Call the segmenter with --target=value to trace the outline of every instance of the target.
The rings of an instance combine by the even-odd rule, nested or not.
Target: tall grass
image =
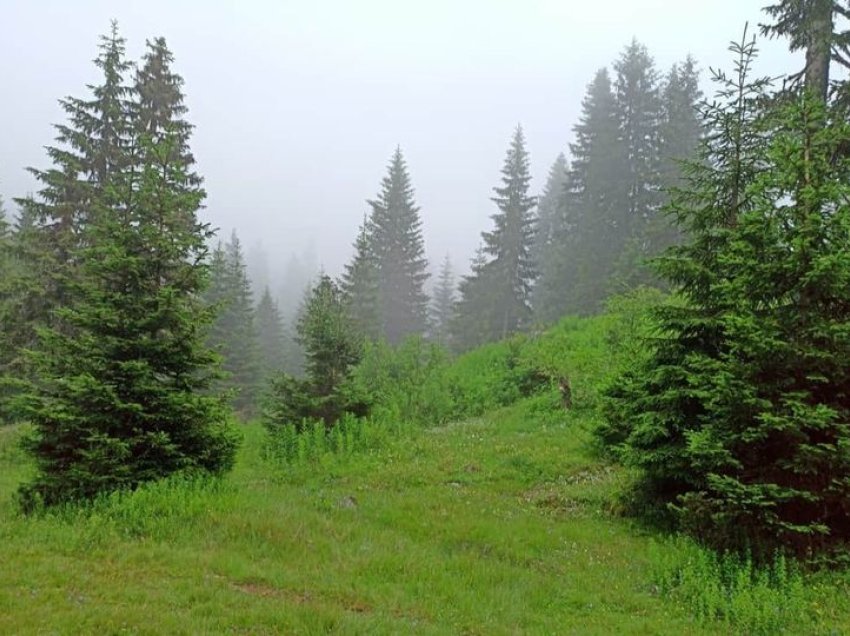
[[[778,554],[771,563],[757,566],[749,556],[732,553],[719,554],[680,538],[674,550],[669,546],[657,546],[652,550],[653,580],[658,593],[685,606],[697,619],[706,624],[722,624],[736,634],[760,635],[812,633],[813,621],[810,612],[814,598],[797,563]]]

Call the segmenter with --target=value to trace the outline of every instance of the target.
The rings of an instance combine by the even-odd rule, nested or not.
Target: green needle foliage
[[[24,508],[92,498],[100,492],[131,488],[178,471],[222,472],[232,466],[237,442],[227,423],[227,408],[220,398],[207,394],[218,358],[203,345],[211,315],[199,300],[207,279],[206,244],[212,231],[195,216],[205,195],[193,173],[187,145],[190,127],[182,119],[181,80],[166,69],[171,57],[162,40],[157,40],[157,64],[150,53],[133,89],[122,80],[130,64],[124,60],[124,42],[114,25],[110,36],[103,38],[97,64],[103,73],[103,84],[92,88],[92,100],[69,98],[62,101],[70,122],[58,126],[60,147],[48,150],[54,167],[34,173],[44,186],[35,199],[24,200],[16,239],[17,253],[30,273],[21,288],[17,317],[25,317],[36,338],[15,334],[27,360],[23,389],[15,402],[34,428],[26,444],[38,467],[35,476],[19,490]],[[25,292],[40,285],[44,291],[31,302]],[[172,91],[151,90],[164,80]]]
[[[765,81],[747,79],[755,44],[747,43],[733,47],[738,56],[737,73],[731,80],[720,74],[722,105],[707,110],[708,135],[700,163],[689,165],[687,188],[675,194],[671,208],[690,241],[669,251],[658,267],[680,293],[682,302],[664,308],[659,315],[659,335],[649,362],[628,374],[612,392],[612,424],[601,432],[610,444],[618,444],[626,462],[642,470],[644,495],[672,511],[682,526],[715,545],[769,552],[776,547],[803,556],[839,548],[850,535],[850,392],[850,328],[850,161],[843,150],[850,141],[850,127],[842,113],[808,89],[785,95],[778,105],[765,107]]]
[[[215,356],[203,346],[204,328],[211,316],[198,300],[207,272],[202,262],[209,230],[193,218],[204,192],[178,192],[171,185],[185,181],[182,165],[169,162],[173,140],[167,133],[155,143],[144,139],[145,153],[159,160],[115,179],[91,213],[85,236],[87,246],[79,251],[80,274],[71,288],[72,302],[57,310],[66,329],[53,328],[41,330],[42,346],[31,355],[38,377],[23,400],[36,432],[27,444],[38,465],[38,475],[20,491],[25,507],[91,497],[102,491],[127,488],[180,471],[197,469],[217,473],[231,467],[237,442],[227,426],[227,409],[220,398],[201,393],[209,384]]]
[[[289,429],[301,430],[308,422],[321,421],[327,429],[334,425],[347,410],[359,411],[355,405],[350,404],[342,388],[352,369],[360,360],[363,351],[361,336],[352,322],[344,295],[337,284],[328,275],[322,275],[315,287],[311,289],[301,310],[296,326],[298,343],[304,348],[306,378],[302,380],[287,374],[282,374],[273,379],[264,404],[264,422],[272,435],[286,434]]]

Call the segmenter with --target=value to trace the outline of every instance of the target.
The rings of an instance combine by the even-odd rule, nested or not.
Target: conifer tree
[[[844,449],[850,445],[850,409],[845,391],[850,382],[846,358],[850,343],[845,326],[850,318],[850,253],[846,239],[850,232],[850,161],[840,149],[850,141],[850,129],[842,108],[823,102],[822,94],[807,87],[788,100],[766,100],[765,81],[747,79],[756,46],[746,41],[734,48],[739,55],[735,77],[717,76],[724,105],[706,110],[708,129],[700,160],[688,166],[688,184],[675,194],[672,207],[689,240],[670,249],[658,265],[679,292],[683,301],[663,308],[659,314],[659,338],[646,365],[628,372],[609,393],[613,399],[608,426],[600,431],[605,440],[618,445],[625,460],[643,471],[646,498],[672,508],[682,526],[720,547],[790,550],[800,557],[846,545],[850,524],[848,508],[850,463]]]
[[[562,218],[562,212],[561,207],[564,201],[567,184],[568,163],[564,154],[560,152],[550,168],[546,184],[538,199],[534,245],[532,250],[533,260],[539,272],[543,270],[547,251],[549,250],[553,243]]]
[[[40,280],[37,298],[29,304],[41,308],[40,322],[47,323],[55,317],[51,311],[65,302],[66,287],[73,278],[76,264],[73,254],[79,246],[88,213],[107,182],[134,161],[128,145],[131,134],[128,112],[130,107],[131,89],[125,82],[125,76],[132,65],[125,58],[125,39],[119,36],[117,24],[113,21],[109,35],[102,36],[95,64],[101,72],[102,84],[90,86],[91,94],[89,99],[69,97],[58,101],[68,117],[67,123],[56,125],[58,145],[46,148],[53,166],[45,170],[29,169],[41,185],[38,196],[17,200],[19,204],[41,234],[29,233],[31,261],[29,265]]]
[[[781,0],[765,9],[775,22],[761,26],[762,33],[774,37],[788,37],[790,51],[805,50],[805,65],[802,71],[791,76],[791,88],[797,88],[801,79],[813,94],[826,101],[830,88],[830,66],[831,60],[846,68],[850,67],[850,32],[835,32],[836,18],[848,18],[850,11],[842,0]],[[838,103],[848,106],[848,96],[844,82],[838,82]]]
[[[470,265],[470,273],[463,277],[458,286],[458,299],[455,305],[453,315],[449,323],[450,342],[455,350],[461,352],[487,342],[492,333],[490,312],[492,308],[487,295],[490,284],[489,278],[491,270],[487,266],[487,258],[483,247],[479,247]]]
[[[396,148],[390,163],[387,176],[383,178],[381,190],[376,199],[369,201],[371,212],[369,221],[370,243],[377,270],[378,294],[382,334],[390,344],[397,344],[408,335],[424,333],[427,323],[428,299],[422,288],[428,277],[419,210],[413,199],[414,194],[407,167],[400,148]]]
[[[306,357],[306,372],[316,396],[330,396],[334,395],[351,367],[358,361],[361,354],[361,347],[350,320],[341,290],[328,275],[322,275],[317,284],[311,291],[300,314],[297,326],[298,339],[304,348]]]
[[[220,384],[220,388],[233,392],[233,405],[240,413],[250,413],[254,407],[258,380],[257,353],[257,336],[254,321],[254,309],[250,282],[248,278],[240,241],[234,230],[227,244],[218,246],[212,255],[210,264],[212,279],[205,298],[209,305],[216,308],[218,313],[209,334],[209,343],[223,358],[222,367],[226,375]]]
[[[22,402],[35,431],[28,443],[39,472],[21,491],[22,501],[28,507],[91,497],[102,491],[126,488],[182,470],[223,471],[232,465],[236,441],[227,427],[225,410],[219,398],[202,393],[209,385],[214,357],[202,344],[204,326],[211,316],[198,300],[207,273],[203,263],[210,230],[194,216],[204,195],[201,189],[188,187],[184,167],[173,160],[176,138],[167,130],[122,147],[139,149],[139,155],[112,155],[102,175],[101,189],[91,196],[75,257],[78,271],[67,289],[66,303],[56,310],[63,325],[41,330],[42,345],[32,355],[36,376]],[[138,169],[128,169],[137,157],[146,157]]]
[[[663,204],[669,200],[668,191],[683,185],[682,162],[694,159],[700,139],[702,126],[699,120],[699,107],[703,96],[699,87],[699,76],[694,59],[688,56],[681,64],[674,64],[666,76],[661,92],[662,114],[659,130],[659,184],[663,190],[660,200]],[[669,214],[657,214],[648,220],[642,238],[647,259],[659,255],[664,249],[680,240],[680,234]],[[657,283],[656,278],[649,267],[643,267],[643,273],[634,277],[636,282]]]
[[[12,332],[9,327],[12,314],[13,290],[14,286],[13,279],[16,274],[13,268],[12,253],[12,240],[11,227],[6,216],[6,209],[0,196],[0,327],[0,382],[0,426],[10,419],[8,400],[10,393],[7,383],[11,364],[15,356],[15,349],[12,336]]]
[[[492,199],[499,211],[491,217],[495,226],[492,231],[483,233],[483,254],[487,260],[472,277],[462,283],[460,289],[461,296],[454,328],[461,346],[469,346],[506,337],[527,325],[531,318],[531,291],[536,275],[532,252],[534,237],[534,222],[533,211],[537,200],[528,194],[530,181],[529,162],[522,128],[517,126],[502,169],[502,185],[494,188],[495,195]]]
[[[614,65],[616,76],[614,84],[617,102],[620,133],[624,155],[625,178],[627,186],[627,203],[608,230],[616,262],[613,282],[615,291],[630,287],[646,281],[644,262],[652,255],[645,239],[649,226],[653,225],[659,215],[662,201],[660,175],[660,130],[662,112],[657,73],[652,59],[645,47],[634,39]]]
[[[134,90],[136,97],[131,106],[132,125],[139,136],[155,137],[167,132],[173,136],[173,156],[171,160],[180,164],[185,169],[187,187],[191,188],[201,184],[201,179],[193,170],[194,158],[189,147],[189,141],[193,127],[184,119],[187,111],[182,90],[184,79],[171,69],[174,58],[163,37],[158,37],[146,43],[147,50],[136,73]]]
[[[597,72],[583,100],[581,117],[574,129],[575,140],[570,146],[572,160],[552,239],[546,251],[536,295],[538,317],[545,321],[552,321],[568,313],[586,314],[599,310],[610,288],[609,280],[616,262],[623,250],[622,215],[627,206],[625,152],[621,137],[618,110],[608,71],[603,68]]]
[[[689,56],[682,63],[673,65],[665,78],[661,91],[662,113],[659,134],[660,183],[667,189],[673,188],[683,184],[682,162],[693,159],[699,145],[702,127],[699,110],[703,98],[699,83],[699,73],[694,59]]]
[[[355,251],[351,261],[346,265],[341,281],[340,287],[348,306],[348,310],[355,327],[367,338],[376,339],[381,333],[378,269],[372,246],[372,230],[368,218],[364,218],[354,245]]]
[[[431,327],[433,337],[436,342],[447,347],[450,343],[450,326],[454,317],[456,289],[454,273],[449,255],[447,254],[442,264],[436,286],[435,285],[433,296]]]
[[[273,299],[268,288],[265,289],[255,310],[256,331],[257,335],[258,372],[259,380],[263,385],[275,374],[284,370],[285,364],[284,356],[286,344],[284,324],[278,308],[277,302]]]

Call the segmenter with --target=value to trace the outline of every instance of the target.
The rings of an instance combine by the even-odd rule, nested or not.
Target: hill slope
[[[70,508],[28,518],[16,513],[12,493],[31,468],[16,446],[23,428],[0,430],[0,633],[134,633],[551,634],[850,633],[850,577],[841,573],[803,578],[783,566],[766,575],[711,557],[688,541],[644,531],[619,515],[618,495],[629,479],[623,470],[600,461],[590,450],[590,429],[594,425],[593,384],[610,375],[613,364],[604,349],[617,340],[617,325],[608,319],[566,322],[544,335],[478,350],[454,363],[435,386],[449,386],[455,399],[471,405],[462,421],[422,428],[412,426],[370,437],[365,449],[352,452],[317,452],[289,462],[264,458],[265,431],[257,425],[244,426],[245,441],[234,472],[217,483],[175,479],[104,499],[84,508]],[[571,374],[577,407],[566,413],[554,387],[539,387],[523,398],[497,378],[528,377],[529,360],[548,375]]]

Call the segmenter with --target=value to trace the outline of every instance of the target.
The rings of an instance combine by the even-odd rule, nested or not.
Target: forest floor
[[[588,449],[588,426],[568,415],[541,423],[523,401],[482,418],[410,433],[370,452],[281,466],[262,457],[263,428],[249,424],[235,470],[219,483],[166,482],[86,508],[25,518],[15,511],[13,491],[31,468],[17,447],[20,429],[0,429],[0,633],[185,634],[717,634],[743,630],[732,623],[701,619],[688,602],[659,588],[660,572],[684,552],[680,540],[645,531],[615,513],[624,473],[597,460]],[[787,633],[850,634],[850,577],[832,578],[814,595],[803,600],[805,617],[788,622],[806,629]]]

